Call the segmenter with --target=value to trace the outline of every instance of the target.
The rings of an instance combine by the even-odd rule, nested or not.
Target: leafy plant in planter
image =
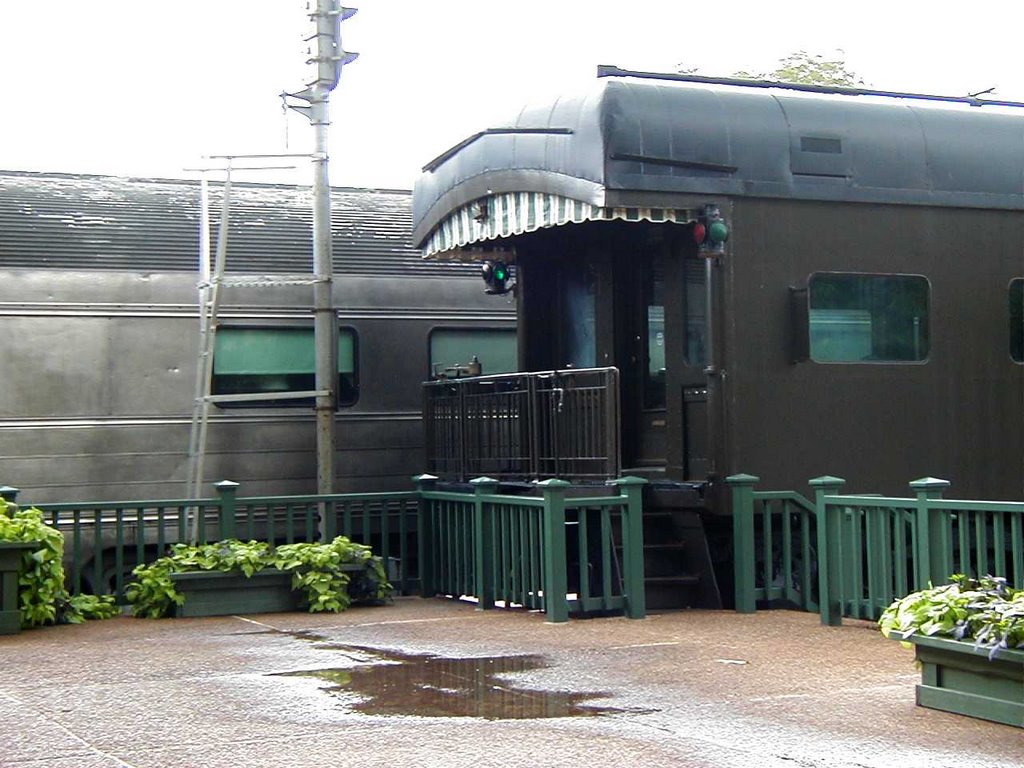
[[[241,574],[250,578],[255,574],[269,569],[291,574],[292,589],[301,592],[309,612],[341,612],[353,602],[381,602],[390,596],[392,588],[387,579],[381,559],[373,556],[369,547],[352,542],[340,535],[329,543],[301,543],[285,545],[275,548],[266,542],[229,540],[198,546],[178,544],[172,546],[169,554],[148,565],[138,566],[133,573],[137,579],[126,587],[126,598],[133,606],[133,616],[159,618],[172,614],[177,606],[183,606],[186,598],[172,580],[172,573],[217,572]]]
[[[45,523],[43,513],[35,508],[22,509],[16,504],[0,499],[0,542],[30,543],[34,546],[23,554],[18,582],[19,607],[22,626],[26,628],[47,624],[80,623],[88,619],[103,619],[118,615],[119,611],[111,595],[98,596],[84,595],[71,596],[66,589],[62,563],[64,540],[61,532]]]
[[[958,640],[973,640],[976,646],[989,649],[989,658],[995,657],[1001,649],[1024,648],[1024,591],[1008,586],[1005,579],[991,576],[975,579],[959,574],[951,576],[951,583],[916,592],[896,601],[884,611],[879,621],[880,630],[887,638],[894,631],[906,636],[918,633],[931,637],[946,637]]]
[[[950,583],[917,592],[894,602],[881,616],[879,626],[884,635],[913,647],[921,672],[921,682],[916,687],[916,703],[921,706],[1024,728],[1024,590],[1010,588],[1004,579],[988,576],[978,579],[954,574]]]

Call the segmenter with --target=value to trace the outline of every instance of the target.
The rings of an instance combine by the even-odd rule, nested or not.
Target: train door
[[[660,468],[666,465],[667,429],[668,425],[667,402],[668,371],[673,363],[669,358],[674,331],[670,328],[672,311],[666,312],[666,281],[668,261],[660,250],[649,247],[640,253],[628,246],[615,258],[612,324],[614,339],[614,363],[620,370],[620,405],[623,466],[627,468]]]
[[[664,467],[671,479],[704,480],[709,469],[709,430],[707,404],[706,301],[705,264],[692,250],[663,247],[643,256],[624,259],[616,275],[615,325],[617,340],[616,360],[622,375],[622,429],[624,466],[651,469]]]
[[[706,371],[709,361],[707,331],[707,291],[706,274],[707,260],[692,254],[682,259],[682,285],[678,293],[682,303],[680,318],[683,331],[678,387],[680,398],[678,402],[681,439],[678,445],[680,452],[672,463],[678,465],[683,480],[705,480],[711,470],[710,451],[711,446],[708,404],[708,375]]]
[[[667,415],[666,400],[667,368],[666,351],[665,260],[660,254],[650,256],[639,273],[638,306],[634,314],[636,325],[632,338],[629,360],[635,385],[631,394],[634,399],[633,407],[637,415],[634,464],[639,467],[664,465],[666,461],[666,437]]]

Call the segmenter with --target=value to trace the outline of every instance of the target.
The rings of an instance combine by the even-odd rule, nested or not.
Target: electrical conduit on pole
[[[333,271],[331,233],[331,210],[328,163],[329,91],[320,88],[319,83],[314,89],[310,115],[316,138],[313,166],[313,199],[314,329],[316,353],[315,388],[318,392],[316,399],[317,491],[320,495],[333,493],[335,433],[334,422],[337,381],[337,326],[332,298]],[[321,0],[321,6],[330,0]]]
[[[344,52],[340,40],[340,23],[355,13],[355,9],[341,7],[337,0],[317,0],[316,9],[310,16],[315,25],[316,54],[306,63],[315,64],[316,77],[302,92],[284,95],[308,102],[308,106],[288,106],[306,115],[315,131],[315,148],[313,158],[313,236],[315,369],[316,415],[317,494],[334,493],[335,422],[338,376],[337,351],[337,322],[332,299],[333,272],[328,137],[329,119],[329,96],[339,80],[342,67],[356,58],[358,54]],[[321,514],[320,534],[325,532],[325,522]]]

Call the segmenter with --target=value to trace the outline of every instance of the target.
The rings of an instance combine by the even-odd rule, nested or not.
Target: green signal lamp
[[[717,205],[705,205],[702,213],[694,224],[693,230],[694,238],[702,255],[709,256],[717,256],[725,253],[725,244],[728,240],[730,232],[728,225],[722,216]]]
[[[508,284],[510,276],[510,270],[506,262],[489,260],[482,263],[482,277],[485,283],[485,292],[489,294],[497,294],[499,295],[508,293],[511,288]]]

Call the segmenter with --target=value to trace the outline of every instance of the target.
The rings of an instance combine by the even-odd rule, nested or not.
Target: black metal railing
[[[442,479],[460,481],[482,476],[503,480],[535,480],[554,477],[580,482],[617,478],[620,470],[620,442],[618,370],[613,367],[509,374],[438,380],[423,384],[425,441],[428,471]]]

